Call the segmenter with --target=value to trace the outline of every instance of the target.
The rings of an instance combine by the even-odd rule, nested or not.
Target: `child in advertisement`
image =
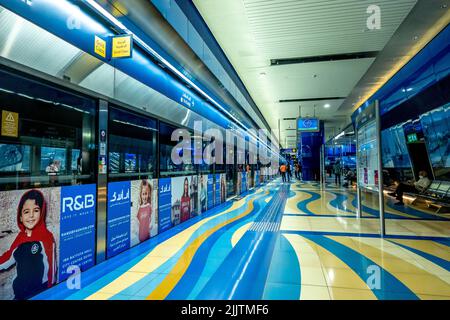
[[[48,288],[55,284],[56,280],[56,243],[53,235],[47,228],[46,224],[47,208],[47,204],[43,194],[37,190],[31,190],[23,194],[19,202],[17,210],[17,224],[20,231],[13,242],[9,249],[0,256],[0,272],[5,271],[11,268],[15,265],[16,269],[16,276],[12,285],[14,293],[14,299],[19,300],[27,299]]]
[[[139,242],[142,242],[150,238],[150,229],[152,214],[152,188],[148,181],[149,180],[142,180],[140,188],[139,203],[139,207],[137,215],[137,218],[139,222]]]

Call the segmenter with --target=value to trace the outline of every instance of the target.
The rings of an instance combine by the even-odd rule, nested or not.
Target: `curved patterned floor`
[[[450,220],[419,209],[410,207],[396,209],[388,199],[386,205],[386,224],[388,236],[380,237],[376,206],[377,200],[369,195],[364,196],[364,219],[355,218],[355,192],[329,186],[323,191],[317,183],[302,183],[282,184],[275,182],[254,190],[241,199],[211,210],[208,214],[188,221],[83,273],[79,290],[71,290],[63,283],[39,295],[34,299],[140,299],[371,299],[450,299]]]

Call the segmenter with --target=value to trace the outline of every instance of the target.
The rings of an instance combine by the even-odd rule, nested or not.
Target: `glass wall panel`
[[[157,120],[112,107],[109,113],[109,181],[119,181],[139,179],[153,179],[156,175],[157,122]]]
[[[5,190],[64,185],[91,183],[95,181],[95,168],[96,146],[95,142],[96,106],[96,101],[70,93],[10,72],[0,69],[0,105],[2,121],[2,131],[0,137],[0,189]]]
[[[180,129],[176,127],[160,121],[159,131],[160,143],[160,176],[164,177],[186,175],[192,175],[197,173],[197,172],[193,163],[193,149],[191,143],[191,164],[187,163],[175,164],[172,160],[171,154],[173,149],[178,143],[178,141],[171,141],[172,133],[176,130]],[[182,157],[183,155],[183,151],[181,148],[179,151],[179,156]]]

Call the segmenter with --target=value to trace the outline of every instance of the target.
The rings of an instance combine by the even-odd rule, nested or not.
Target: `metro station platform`
[[[60,299],[75,300],[93,300],[232,299],[305,300],[374,299],[385,300],[450,299],[450,222],[448,218],[406,205],[400,208],[393,206],[391,199],[386,199],[386,237],[379,237],[376,200],[364,194],[363,218],[356,218],[354,191],[329,184],[323,189],[318,183],[300,182],[282,183],[278,180],[244,194],[242,198],[221,205],[200,216],[187,221],[141,244],[82,273],[80,289],[69,289],[66,283],[62,283],[34,297],[34,300]]]

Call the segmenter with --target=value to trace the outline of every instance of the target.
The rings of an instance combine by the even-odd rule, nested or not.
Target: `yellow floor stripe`
[[[362,199],[362,203],[365,207],[366,206],[375,210],[378,210],[378,195],[375,196],[375,195],[369,192],[365,192],[367,193],[364,193],[364,198]],[[418,219],[416,216],[405,213],[392,208],[388,206],[388,201],[386,197],[384,200],[385,208],[385,212],[388,213],[408,218]]]
[[[329,203],[337,198],[336,194],[326,191],[318,191],[317,193],[321,196],[320,198],[311,202],[307,204],[307,208],[312,212],[317,215],[327,215],[348,216],[353,216],[354,214],[339,209],[332,206],[332,205]]]
[[[326,215],[333,214],[336,212],[331,212],[328,207],[328,203],[336,198],[336,195],[333,194],[328,192],[323,192],[319,191],[320,197],[318,199],[308,203],[307,206],[308,210],[317,215],[322,215],[322,214]]]
[[[337,191],[338,193],[348,197],[347,200],[343,201],[343,204],[347,209],[353,211],[355,215],[356,214],[357,208],[353,206],[352,202],[354,199],[356,195],[354,193],[346,191]]]
[[[208,230],[197,238],[189,245],[187,249],[182,255],[171,271],[164,279],[146,299],[149,300],[164,300],[167,296],[173,289],[179,281],[186,271],[192,260],[195,253],[204,241],[217,230],[224,226],[242,218],[251,213],[254,207],[253,203],[256,199],[251,199],[248,204],[248,207],[245,212],[229,220],[223,222],[213,228]]]
[[[295,214],[296,213],[301,214],[305,214],[305,212],[301,211],[297,206],[297,204],[301,201],[309,199],[313,196],[312,195],[308,193],[299,191],[293,191],[295,192],[295,196],[287,199],[285,208],[284,212],[287,213],[291,213]]]
[[[316,244],[316,251],[320,258],[320,259],[329,290],[331,299],[336,300],[348,299],[349,296],[356,300],[375,300],[377,299],[375,295],[364,280],[351,268],[338,257],[320,245]],[[313,243],[310,239],[305,240]]]
[[[301,280],[300,300],[305,300],[318,299],[329,300],[330,298],[326,284],[326,280],[322,270],[322,266],[314,244],[311,245],[307,240],[299,235],[289,234],[282,234],[289,242],[294,249],[300,266]]]
[[[248,230],[251,226],[253,223],[253,221],[246,224],[245,224],[236,230],[233,234],[231,240],[232,247],[234,247],[237,243]]]
[[[362,240],[361,238],[353,237],[352,238],[331,236],[329,238],[354,250],[372,260],[394,276],[412,291],[417,294],[444,296],[450,296],[450,285],[435,275],[431,274],[412,263],[400,257],[390,254],[386,250],[368,245],[363,242],[368,240],[366,239]],[[382,288],[382,290],[389,290],[389,288]],[[388,246],[389,244],[384,245]]]
[[[382,241],[381,239],[369,239],[359,239],[366,244],[384,251],[394,256],[398,257],[398,262],[397,271],[409,273],[410,272],[414,272],[415,270],[408,270],[406,265],[405,267],[400,260],[405,260],[424,271],[429,273],[439,278],[447,283],[450,283],[450,272],[441,267],[437,265],[425,258],[399,246],[394,243],[390,243],[386,246],[386,241]],[[417,242],[424,242],[423,246],[432,245],[434,244],[430,241],[418,240],[411,240]]]
[[[245,199],[241,199],[241,200],[234,202],[230,208],[214,216],[202,220],[193,225],[158,245],[145,257],[134,266],[116,279],[85,299],[88,300],[101,300],[108,299],[132,285],[146,276],[147,274],[152,272],[158,268],[183,247],[195,231],[212,219],[219,217],[239,208],[245,204]]]
[[[391,241],[397,243],[402,244],[407,246],[424,252],[448,261],[450,261],[450,252],[449,248],[445,246],[430,240],[418,240],[396,239],[391,239]]]

